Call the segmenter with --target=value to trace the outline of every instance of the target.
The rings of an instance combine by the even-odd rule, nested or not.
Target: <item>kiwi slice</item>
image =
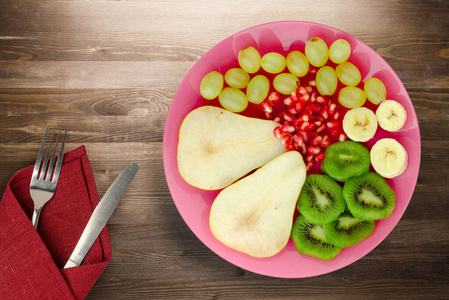
[[[319,225],[323,225],[332,221],[336,220],[339,215],[346,209],[346,204],[342,194],[342,187],[330,177],[326,175],[310,174],[307,177],[300,193],[297,205],[299,212],[309,221]]]
[[[353,141],[347,140],[348,141],[339,142],[332,144],[325,149],[325,158],[322,162],[322,171],[334,179],[342,182],[353,176],[365,174],[369,171],[370,163],[370,154],[368,149],[361,144]]]
[[[335,246],[343,248],[344,247],[348,247],[357,244],[369,236],[373,232],[375,225],[374,221],[364,221],[354,217],[350,212],[351,211],[346,210],[334,221],[327,224],[323,226],[326,239]]]
[[[343,196],[352,215],[361,220],[375,220],[384,219],[390,216],[395,207],[396,197],[394,192],[382,176],[373,172],[366,173],[367,174],[351,178],[345,182],[343,189]]]
[[[299,253],[315,257],[324,260],[331,260],[335,258],[340,252],[341,248],[335,246],[328,241],[325,236],[323,226],[315,224],[308,222],[304,216],[300,215],[295,221],[292,230],[291,236],[296,248]]]

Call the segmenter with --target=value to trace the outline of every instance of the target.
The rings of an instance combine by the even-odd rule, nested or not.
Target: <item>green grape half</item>
[[[298,77],[302,77],[306,75],[308,73],[309,67],[309,63],[305,55],[299,51],[293,51],[288,54],[286,59],[287,67],[291,74],[292,74]]]
[[[282,72],[285,69],[286,65],[286,58],[282,55],[278,53],[274,52],[271,52],[264,55],[261,60],[261,66],[266,72],[274,74]]]
[[[351,48],[350,43],[343,39],[339,39],[335,41],[334,41],[330,47],[329,48],[329,59],[333,62],[337,64],[340,64],[346,61],[349,57],[351,52]]]
[[[269,92],[270,86],[269,80],[263,75],[258,75],[254,77],[253,77],[249,83],[246,90],[246,94],[249,102],[257,104],[260,104],[267,97]]]
[[[351,108],[357,108],[362,106],[366,101],[366,96],[364,91],[359,88],[355,87],[345,87],[340,90],[338,100],[344,107]]]
[[[235,88],[229,87],[225,87],[220,93],[218,97],[219,101],[223,108],[232,112],[241,112],[247,108],[248,104],[247,96],[240,90]]]
[[[214,99],[218,96],[221,91],[222,91],[224,83],[223,76],[222,74],[216,71],[212,71],[204,76],[200,84],[200,93],[204,98],[209,100]]]
[[[386,88],[382,81],[377,78],[371,78],[366,81],[364,86],[364,90],[369,101],[375,104],[378,104],[386,100]]]
[[[319,69],[316,75],[316,85],[318,92],[322,95],[331,95],[335,93],[337,86],[338,81],[336,73],[332,67],[328,66],[324,66]]]
[[[250,80],[250,78],[249,74],[245,71],[239,68],[230,68],[225,74],[225,79],[226,83],[230,86],[238,89],[245,88],[248,84]]]
[[[239,51],[238,56],[238,60],[240,67],[244,70],[249,73],[255,73],[260,69],[261,61],[261,57],[259,53],[254,47],[250,46],[243,48]]]
[[[322,39],[317,37],[312,37],[314,38],[309,39],[305,46],[305,55],[307,58],[310,64],[316,67],[320,67],[325,65],[328,60],[328,57],[329,53],[327,45]]]
[[[279,93],[288,95],[292,93],[299,85],[299,80],[295,75],[288,73],[281,73],[276,76],[273,81],[273,85],[274,87]]]
[[[347,86],[355,86],[359,84],[361,80],[361,74],[358,68],[353,64],[349,62],[343,62],[336,67],[336,73],[338,78],[341,82]]]

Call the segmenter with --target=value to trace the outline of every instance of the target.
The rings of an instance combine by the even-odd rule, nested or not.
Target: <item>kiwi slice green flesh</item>
[[[374,221],[363,221],[356,218],[348,211],[345,211],[334,221],[323,226],[326,239],[335,246],[340,247],[347,247],[355,245],[367,238],[373,232],[375,225]]]
[[[291,236],[294,243],[298,252],[301,254],[312,256],[324,260],[331,260],[335,258],[340,252],[341,248],[335,246],[328,241],[325,236],[323,226],[315,224],[308,222],[304,216],[300,215],[295,221],[292,230]]]
[[[347,180],[343,188],[343,196],[352,215],[361,220],[374,220],[385,219],[391,215],[395,207],[396,197],[394,192],[382,176],[374,172],[370,172],[364,175],[353,177]]]
[[[298,211],[309,221],[315,224],[323,225],[332,221],[336,220],[339,215],[346,209],[346,204],[342,194],[342,187],[330,177],[326,175],[310,174],[307,177],[300,193],[297,205]]]
[[[322,171],[334,179],[340,181],[346,181],[348,178],[364,174],[369,171],[370,163],[370,154],[368,149],[361,144],[353,141],[347,140],[348,141],[338,142],[327,147],[325,151],[325,158],[322,162]]]

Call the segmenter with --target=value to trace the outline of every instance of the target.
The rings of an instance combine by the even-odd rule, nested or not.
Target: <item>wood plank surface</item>
[[[85,144],[91,162],[99,194],[103,194],[120,171],[132,162],[137,162],[141,168],[132,186],[108,223],[114,258],[89,293],[86,299],[449,299],[449,52],[449,2],[444,0],[412,1],[387,0],[257,1],[29,1],[0,1],[0,190],[4,191],[8,181],[15,172],[34,163],[46,124],[69,129],[67,151]],[[232,265],[212,252],[191,232],[176,209],[166,183],[162,158],[162,146],[165,120],[177,88],[192,66],[212,47],[227,37],[246,28],[264,23],[284,20],[297,20],[321,23],[347,32],[369,45],[389,63],[402,81],[412,100],[419,122],[421,138],[421,166],[415,191],[406,212],[396,227],[382,243],[362,259],[342,269],[317,277],[298,279],[271,278],[253,273]]]

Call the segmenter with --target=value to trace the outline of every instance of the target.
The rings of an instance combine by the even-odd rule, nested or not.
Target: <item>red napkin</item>
[[[111,259],[111,247],[107,227],[103,230],[88,253],[81,266],[67,269],[63,268],[75,247],[91,215],[99,200],[93,175],[84,146],[65,154],[60,176],[55,195],[44,207],[41,213],[37,232],[30,222],[34,205],[29,193],[29,188],[33,165],[16,173],[8,183],[0,205],[0,299],[84,299]]]

